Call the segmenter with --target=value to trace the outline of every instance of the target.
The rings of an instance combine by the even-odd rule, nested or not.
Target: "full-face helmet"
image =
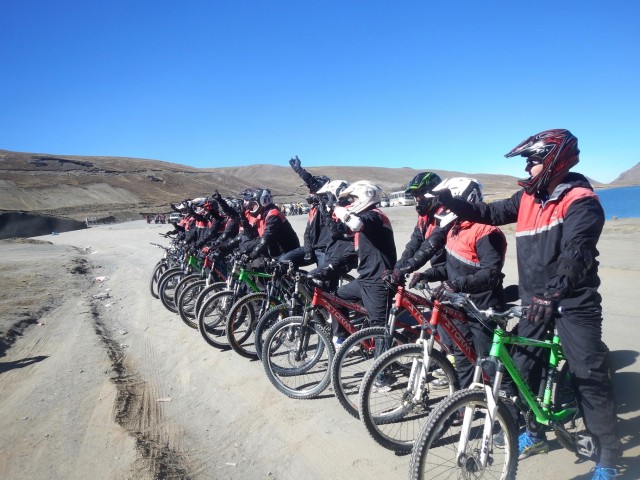
[[[432,190],[435,192],[445,189],[450,189],[453,198],[458,198],[473,203],[477,203],[482,201],[481,184],[475,179],[467,177],[454,177],[443,180],[437,187]],[[440,226],[445,226],[457,218],[455,214],[448,209],[434,216],[440,220]]]
[[[419,215],[426,215],[436,209],[438,204],[434,196],[430,193],[442,180],[436,173],[430,172],[423,172],[416,175],[408,184],[405,193],[409,193],[415,197],[416,203],[415,208]]]
[[[349,199],[349,204],[348,209],[355,214],[363,212],[379,203],[382,198],[382,190],[375,184],[369,181],[362,180],[354,183],[342,190],[338,196],[339,199]]]
[[[244,206],[245,210],[249,212],[249,215],[256,216],[263,211],[265,207],[271,204],[273,200],[270,189],[259,188],[253,190],[249,195],[245,196],[244,202]]]
[[[579,162],[579,152],[577,138],[566,129],[551,129],[539,133],[525,140],[504,156],[508,158],[516,156],[527,157],[527,173],[535,163],[544,165],[542,171],[536,175],[528,178],[519,180],[518,184],[523,187],[527,194],[546,194],[547,187],[554,179],[565,174],[575,165]]]

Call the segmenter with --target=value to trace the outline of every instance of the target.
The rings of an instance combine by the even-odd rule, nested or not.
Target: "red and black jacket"
[[[520,190],[507,199],[490,203],[470,204],[454,200],[451,209],[461,216],[479,222],[496,225],[516,223],[516,240],[519,280],[519,295],[525,305],[530,303],[533,296],[541,297],[558,283],[558,279],[564,277],[568,279],[571,287],[559,304],[565,309],[573,309],[600,306],[601,298],[597,290],[600,283],[596,258],[599,254],[596,246],[604,224],[604,211],[588,180],[583,175],[570,172],[556,188],[547,200],[542,201]]]
[[[470,294],[470,298],[478,307],[483,309],[491,307],[501,310],[504,306],[503,276],[502,271],[504,263],[507,245],[506,239],[502,231],[497,227],[466,221],[459,221],[448,231],[445,248],[446,252],[446,264],[433,267],[426,272],[431,281],[444,280],[452,281],[457,287],[459,291]]]

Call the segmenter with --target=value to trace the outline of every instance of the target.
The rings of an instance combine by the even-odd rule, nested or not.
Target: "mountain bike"
[[[586,432],[566,361],[558,336],[553,334],[546,340],[529,339],[507,332],[508,319],[522,317],[523,307],[513,307],[503,312],[479,309],[465,294],[449,294],[450,302],[462,308],[483,323],[496,322],[489,359],[496,364],[496,374],[493,386],[480,383],[480,362],[478,362],[471,387],[457,392],[442,402],[431,414],[417,438],[411,459],[410,474],[411,479],[453,478],[480,478],[515,479],[518,465],[518,426],[513,414],[507,407],[507,402],[511,402],[524,413],[528,425],[553,429],[560,444],[580,456],[590,458],[596,454],[593,438]],[[510,346],[532,346],[548,349],[549,357],[542,396],[538,399],[512,360]],[[505,371],[513,380],[519,395],[509,399],[504,397],[500,390]],[[496,442],[496,436],[502,431],[503,441]]]
[[[197,314],[198,322],[198,329],[205,341],[212,346],[223,349],[230,349],[226,333],[228,316],[235,302],[249,292],[261,292],[261,287],[257,284],[262,280],[270,279],[272,274],[261,271],[248,270],[249,259],[244,255],[237,254],[235,258],[232,269],[227,280],[227,288],[214,293],[204,301]],[[236,317],[235,321],[242,321],[241,317]]]
[[[451,361],[446,357],[452,353],[442,341],[441,333],[446,334],[469,361],[475,364],[477,357],[474,347],[462,334],[456,326],[454,321],[465,322],[469,319],[464,311],[435,300],[428,320],[420,311],[412,311],[412,315],[422,324],[422,331],[417,343],[394,347],[381,355],[375,362],[362,380],[359,399],[359,416],[370,435],[378,444],[397,453],[409,453],[422,426],[437,403],[459,389],[459,379]],[[421,284],[416,286],[430,297],[433,292]],[[482,372],[482,378],[486,381],[490,380],[486,372]]]
[[[228,345],[237,353],[245,358],[254,359],[259,359],[255,344],[255,331],[258,321],[272,308],[279,305],[289,305],[293,296],[294,287],[293,276],[296,270],[292,263],[280,263],[276,260],[270,260],[265,263],[265,272],[271,273],[271,277],[267,280],[265,289],[260,292],[252,292],[236,301],[228,314],[226,332]],[[293,305],[289,308],[293,312],[297,311]]]
[[[181,280],[195,271],[201,272],[203,268],[204,259],[194,251],[189,249],[184,254],[180,266],[168,270],[163,273],[158,282],[158,295],[163,305],[170,311],[174,313],[179,313],[177,305],[175,301],[175,294]]]
[[[358,399],[362,380],[379,355],[393,346],[416,342],[420,335],[420,326],[424,318],[428,318],[433,305],[431,301],[408,290],[402,285],[395,285],[386,279],[387,287],[396,291],[393,304],[390,310],[386,325],[364,328],[356,332],[345,340],[337,351],[332,364],[332,383],[335,395],[339,402],[351,416],[358,418]]]
[[[172,239],[172,245],[168,247],[151,241],[150,244],[163,250],[163,256],[154,267],[149,284],[151,295],[155,298],[159,298],[157,288],[159,279],[166,270],[179,266],[181,253],[179,253],[178,245],[175,239]],[[160,234],[166,238],[172,238],[167,235]]]
[[[219,291],[224,289],[227,285],[225,272],[227,271],[226,263],[217,251],[207,251],[202,272],[185,277],[181,281],[176,288],[174,296],[177,295],[176,304],[181,318],[185,324],[192,328],[197,329],[197,316],[195,307],[197,299],[202,291],[211,286],[213,290]]]
[[[361,304],[349,302],[323,290],[323,282],[317,280],[303,272],[297,272],[294,295],[307,301],[302,316],[292,316],[279,321],[268,330],[262,346],[262,359],[266,374],[273,385],[280,391],[291,398],[306,399],[315,397],[324,391],[331,381],[331,365],[335,352],[328,319],[339,322],[351,335],[368,323],[368,313]]]
[[[303,308],[306,300],[295,296],[295,284],[294,285],[294,293],[288,303],[277,305],[269,309],[259,320],[256,325],[254,334],[255,350],[258,358],[262,359],[262,346],[269,329],[279,321],[285,318],[296,316],[301,316],[303,312]],[[355,277],[343,271],[338,278],[338,288],[342,285],[353,281]],[[294,283],[295,277],[293,277]]]

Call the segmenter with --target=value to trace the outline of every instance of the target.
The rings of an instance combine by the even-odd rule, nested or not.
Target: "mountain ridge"
[[[81,220],[89,216],[102,217],[110,216],[120,221],[149,213],[168,212],[170,202],[207,195],[218,189],[222,195],[233,195],[248,187],[266,187],[271,189],[277,203],[304,201],[308,191],[286,162],[282,165],[257,164],[248,166],[225,166],[209,168],[199,168],[158,160],[122,157],[58,155],[0,150],[0,211],[14,211],[61,216]],[[362,179],[371,180],[387,192],[401,187],[420,171],[435,171],[443,178],[451,176],[472,176],[482,183],[488,199],[507,197],[517,190],[517,178],[506,175],[456,172],[426,166],[420,169],[410,168],[330,166],[304,168],[314,175],[326,175],[333,179],[344,179],[351,182]],[[594,186],[604,186],[595,181]],[[624,179],[625,171],[618,179]]]

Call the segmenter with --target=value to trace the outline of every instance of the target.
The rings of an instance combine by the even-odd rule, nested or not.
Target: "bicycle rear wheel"
[[[410,480],[442,479],[459,478],[514,480],[516,475],[518,464],[518,429],[512,415],[500,400],[491,431],[492,437],[489,444],[486,465],[482,465],[480,455],[483,450],[483,439],[484,425],[488,421],[486,393],[481,389],[465,389],[457,392],[445,400],[432,412],[416,440],[410,463]],[[494,445],[493,438],[502,430],[504,437],[504,448],[499,448]],[[471,409],[468,415],[471,420],[469,429],[462,429],[465,408]]]
[[[457,376],[453,367],[444,354],[434,349],[430,354],[428,369],[426,369],[423,344],[410,344],[396,347],[386,352],[378,358],[364,378],[360,389],[359,406],[359,416],[372,438],[381,446],[399,453],[409,453],[419,432],[427,417],[439,401],[450,395],[459,388]],[[446,381],[440,385],[434,382],[438,375]]]
[[[289,317],[278,322],[270,329],[265,338],[262,350],[262,359],[266,374],[273,385],[280,391],[291,398],[302,399],[307,399],[315,397],[325,390],[331,381],[330,367],[334,354],[334,350],[329,329],[313,321],[307,326],[302,326],[302,317]]]

